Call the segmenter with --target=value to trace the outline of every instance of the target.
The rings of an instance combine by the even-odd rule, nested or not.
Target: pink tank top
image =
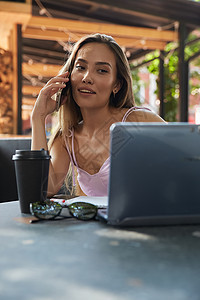
[[[74,148],[74,131],[73,129],[71,133],[72,137],[72,154],[71,154],[67,140],[66,138],[65,140],[66,146],[71,162],[72,168],[73,184],[75,187],[75,178],[74,165],[77,169],[77,179],[81,189],[87,196],[107,196],[108,194],[109,168],[110,170],[110,157],[108,157],[101,167],[99,171],[98,172],[94,174],[90,174],[84,170],[80,168],[79,167],[76,160]],[[122,122],[125,122],[130,113],[134,110],[139,109],[145,109],[143,108],[135,107],[131,107],[125,114],[122,119]]]

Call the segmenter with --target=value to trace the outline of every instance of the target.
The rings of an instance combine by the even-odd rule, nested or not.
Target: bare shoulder
[[[126,120],[126,122],[165,122],[160,116],[153,112],[149,110],[145,109],[135,109],[137,110],[133,110],[129,115]]]

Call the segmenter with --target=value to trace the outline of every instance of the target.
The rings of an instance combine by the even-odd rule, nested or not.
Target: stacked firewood
[[[11,52],[0,49],[0,133],[6,134],[10,134],[13,133],[13,117],[12,98],[12,91],[13,73],[12,54]]]

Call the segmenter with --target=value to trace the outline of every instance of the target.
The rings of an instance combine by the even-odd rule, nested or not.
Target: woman
[[[55,100],[55,94],[66,87],[59,112],[59,122],[58,127],[50,142],[50,153],[52,158],[50,165],[48,189],[48,195],[51,196],[57,193],[62,185],[71,164],[73,183],[75,186],[75,168],[78,175],[76,179],[76,193],[91,196],[103,196],[107,195],[107,190],[109,171],[109,129],[111,125],[116,122],[164,122],[159,116],[148,110],[134,107],[134,100],[132,86],[132,79],[128,62],[122,50],[112,37],[100,34],[96,34],[84,37],[76,43],[70,56],[59,75],[49,80],[40,92],[32,113],[32,150],[37,150],[42,148],[48,149],[45,132],[45,120],[47,116],[55,111],[57,104]]]

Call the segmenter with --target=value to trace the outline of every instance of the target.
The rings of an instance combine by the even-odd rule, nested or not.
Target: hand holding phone
[[[69,89],[69,84],[68,84],[69,82],[64,83],[66,84],[66,87],[65,87],[61,89],[60,88],[56,95],[56,111],[58,111],[62,104],[62,101],[63,97],[66,95],[67,91],[68,87]]]
[[[57,93],[56,98],[56,111],[58,111],[62,103],[62,99],[64,96],[65,95],[66,95],[67,90],[68,86],[64,87],[66,88],[60,89],[59,90]]]

